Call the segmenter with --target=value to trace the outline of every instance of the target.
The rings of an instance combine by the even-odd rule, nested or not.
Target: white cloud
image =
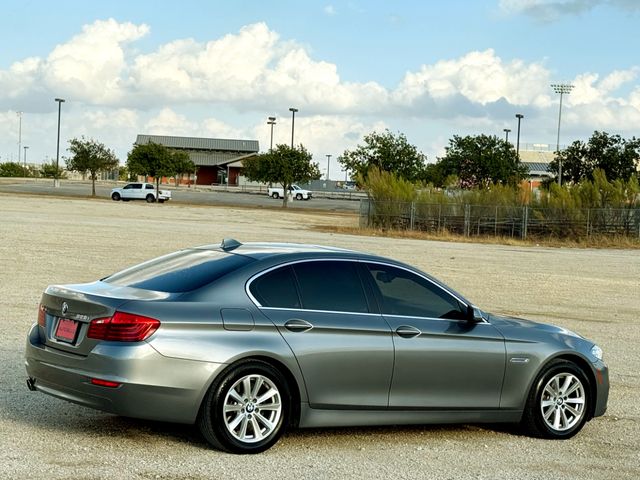
[[[329,4],[330,5],[326,5],[323,9],[324,13],[330,16],[336,15],[336,13],[337,13],[335,8],[333,5]]]
[[[551,21],[563,16],[581,14],[589,11],[599,6],[607,6],[624,9],[629,11],[640,10],[640,3],[636,0],[500,0],[499,3],[501,10],[508,14],[524,14],[541,21]]]

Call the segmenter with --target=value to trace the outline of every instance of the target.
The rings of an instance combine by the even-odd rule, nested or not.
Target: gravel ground
[[[269,478],[314,479],[334,478],[541,479],[640,479],[640,255],[639,251],[529,248],[366,237],[320,233],[306,228],[312,225],[354,225],[357,220],[353,216],[174,205],[160,205],[22,196],[0,195],[0,478],[87,479],[170,479],[240,478],[244,480]],[[520,436],[516,430],[500,426],[435,426],[301,430],[288,432],[275,447],[263,454],[249,457],[228,455],[209,449],[194,427],[127,419],[87,409],[27,390],[23,362],[25,335],[35,316],[41,292],[48,284],[90,281],[135,263],[186,246],[218,242],[225,236],[245,241],[290,241],[326,244],[383,254],[417,265],[454,287],[483,307],[493,312],[519,315],[564,326],[599,342],[612,372],[608,415],[589,422],[578,436],[568,441],[543,441]]]

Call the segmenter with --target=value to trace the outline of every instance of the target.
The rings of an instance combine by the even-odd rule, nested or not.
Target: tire
[[[243,454],[259,453],[268,449],[276,443],[288,425],[291,408],[291,396],[289,387],[285,378],[278,370],[266,362],[258,361],[245,361],[231,367],[220,375],[220,379],[211,386],[204,399],[198,417],[198,426],[203,436],[213,447],[230,453]]]
[[[119,201],[121,199],[121,195],[117,192],[113,192],[115,193],[112,193],[111,197],[113,201]]]
[[[299,193],[297,193],[295,198],[298,200],[302,200],[303,199],[303,195]]]
[[[155,199],[154,195],[150,194],[149,193],[146,197],[146,202],[149,203],[154,203],[155,201]]]
[[[588,418],[592,400],[589,381],[583,370],[573,362],[562,360],[556,360],[549,363],[536,379],[529,394],[521,424],[526,433],[536,437],[551,439],[567,439],[572,437],[581,430]]]
[[[272,193],[271,197],[274,199],[276,199],[280,198],[279,194],[277,192],[273,192],[275,193]]]

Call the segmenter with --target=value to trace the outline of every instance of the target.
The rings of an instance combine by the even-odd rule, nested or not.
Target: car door
[[[499,407],[506,355],[503,336],[488,322],[475,322],[467,320],[467,305],[439,285],[427,278],[405,269],[390,265],[366,263],[370,280],[384,317],[391,327],[395,349],[395,362],[389,400],[389,407],[433,408],[438,409],[487,409]]]
[[[310,404],[314,408],[387,407],[393,364],[393,345],[390,329],[380,314],[372,312],[371,300],[365,293],[356,261],[303,261],[277,268],[262,275],[252,281],[249,290],[263,313],[272,320],[292,350],[302,371]]]

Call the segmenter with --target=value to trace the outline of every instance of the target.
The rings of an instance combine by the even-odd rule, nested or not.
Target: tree
[[[177,151],[172,151],[172,158],[173,166],[175,177],[175,183],[177,188],[179,182],[179,178],[180,178],[185,174],[193,173],[196,169],[195,163],[190,159],[189,155],[185,152]]]
[[[400,132],[397,136],[388,130],[382,133],[373,132],[364,137],[364,144],[358,145],[354,151],[347,150],[338,158],[338,162],[348,171],[352,172],[352,178],[360,178],[364,181],[367,177],[370,168],[376,167],[382,171],[393,173],[400,178],[412,181],[421,180],[425,173],[426,156],[418,151],[416,147],[408,143],[406,136]]]
[[[272,151],[244,159],[243,164],[243,173],[251,181],[280,184],[283,188],[283,208],[287,206],[289,188],[294,182],[306,183],[321,177],[318,163],[312,163],[312,156],[302,145],[293,148],[283,144],[279,144]]]
[[[150,143],[139,145],[134,145],[132,150],[128,155],[126,166],[130,174],[135,175],[140,175],[151,176],[155,179],[156,189],[156,199],[159,195],[159,184],[161,177],[167,176],[168,177],[175,174],[175,166],[173,160],[174,156],[173,152],[166,147],[160,144],[149,142]]]
[[[433,171],[438,174],[433,177],[441,181],[452,175],[456,175],[459,179],[460,186],[467,188],[479,187],[483,188],[495,183],[505,183],[516,184],[527,174],[527,168],[520,163],[513,145],[495,136],[482,135],[461,137],[454,135],[453,139],[449,139],[449,146],[445,147],[446,155],[437,161]]]
[[[24,166],[16,162],[7,162],[5,163],[0,163],[0,177],[24,177],[29,176],[28,170],[25,170]]]
[[[113,170],[118,167],[118,160],[114,153],[103,144],[92,139],[86,140],[83,136],[80,140],[76,138],[69,141],[70,145],[68,149],[72,154],[72,157],[66,159],[67,170],[76,171],[84,175],[89,174],[92,181],[92,196],[95,197],[95,183],[98,173]]]
[[[595,131],[586,144],[581,141],[575,141],[563,151],[557,153],[556,158],[549,164],[549,170],[557,176],[559,172],[559,161],[562,160],[562,183],[568,182],[577,183],[585,179],[593,180],[595,169],[601,169],[609,180],[627,180],[636,173],[640,160],[640,140],[634,137],[629,140],[624,139],[619,135],[610,135],[605,132]]]
[[[47,178],[62,179],[66,178],[66,173],[62,167],[56,167],[54,160],[50,164],[46,163],[43,164],[41,169],[39,173],[42,177]]]

